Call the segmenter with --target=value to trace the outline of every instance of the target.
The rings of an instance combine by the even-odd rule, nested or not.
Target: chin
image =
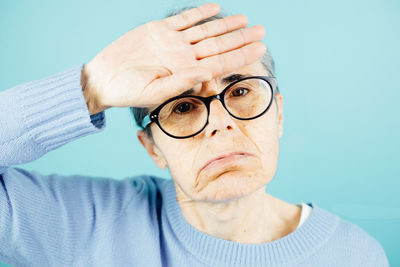
[[[198,200],[212,202],[228,202],[251,194],[258,190],[262,187],[265,187],[270,179],[266,179],[269,177],[267,173],[260,171],[253,171],[229,170],[219,174],[200,188],[196,193]]]

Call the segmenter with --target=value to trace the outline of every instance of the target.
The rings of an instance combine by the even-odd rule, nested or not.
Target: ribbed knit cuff
[[[50,151],[66,143],[87,135],[101,131],[105,128],[105,118],[104,111],[96,114],[90,115],[86,102],[83,95],[82,88],[80,83],[83,63],[75,66],[44,79],[27,83],[18,87],[18,93],[20,100],[22,110],[22,114],[25,124],[26,130],[34,141],[38,143],[45,151]]]
[[[91,120],[92,124],[96,126],[98,128],[104,128],[105,126],[105,116],[104,111],[103,111],[96,114],[90,115]]]

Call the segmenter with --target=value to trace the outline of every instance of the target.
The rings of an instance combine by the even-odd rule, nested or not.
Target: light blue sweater
[[[78,138],[102,131],[105,126],[104,112],[90,116],[80,87],[81,64],[47,78],[22,85],[0,92],[0,261],[16,266],[119,266],[178,266],[213,266],[311,266],[370,267],[389,266],[386,254],[378,241],[357,226],[319,207],[314,203],[307,203],[314,208],[304,224],[293,232],[275,241],[259,244],[243,244],[214,237],[193,228],[185,219],[176,200],[176,191],[171,180],[145,175],[118,180],[105,177],[46,175],[10,166],[33,161],[46,153]]]

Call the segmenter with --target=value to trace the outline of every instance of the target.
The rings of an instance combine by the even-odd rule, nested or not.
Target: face
[[[169,168],[178,196],[181,200],[186,198],[191,200],[213,202],[224,202],[246,196],[266,186],[272,179],[276,172],[279,153],[279,139],[282,134],[283,117],[282,112],[282,98],[281,94],[276,94],[272,104],[266,113],[254,120],[239,120],[230,116],[219,100],[211,101],[210,108],[209,123],[203,131],[193,137],[182,139],[176,139],[168,136],[160,130],[155,123],[150,124],[153,135],[153,141],[146,137],[144,131],[138,131],[138,138],[156,164],[161,168]],[[225,88],[227,84],[221,84],[220,80],[224,77],[234,73],[254,76],[259,75],[268,76],[260,61],[255,62],[229,74],[218,77],[202,85],[201,91],[196,95],[207,96],[218,94]],[[234,155],[214,161],[204,168],[205,164],[214,158],[234,152]]]

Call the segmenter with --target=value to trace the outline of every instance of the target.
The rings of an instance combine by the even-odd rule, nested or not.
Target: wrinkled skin
[[[269,241],[279,238],[291,232],[297,227],[300,216],[300,208],[296,206],[273,197],[265,192],[266,185],[273,179],[277,169],[279,152],[279,139],[282,135],[283,117],[283,97],[278,93],[268,111],[262,116],[253,120],[238,120],[230,116],[219,101],[215,100],[211,104],[209,123],[201,133],[191,138],[183,139],[174,139],[164,134],[156,124],[152,124],[153,141],[147,138],[144,132],[138,131],[139,139],[155,162],[160,168],[169,168],[177,193],[177,200],[187,221],[196,228],[213,236],[245,243],[257,243]],[[211,168],[201,169],[206,162],[215,157],[233,151],[243,151],[253,154],[250,156],[237,158]],[[197,95],[206,96],[213,95],[221,92],[225,88],[220,82],[222,76],[203,84],[201,90]],[[261,63],[258,61],[232,72],[250,75],[268,75]]]

